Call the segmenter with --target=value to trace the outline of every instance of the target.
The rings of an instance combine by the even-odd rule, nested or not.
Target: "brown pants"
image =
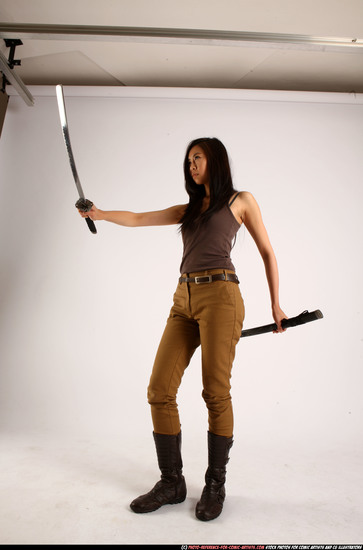
[[[177,289],[174,295],[174,302],[157,352],[148,390],[148,400],[150,404],[154,429],[156,433],[174,435],[179,433],[181,427],[176,399],[177,392],[183,375],[197,347],[201,344],[202,356],[202,372],[203,390],[202,395],[208,409],[209,431],[217,435],[229,437],[233,436],[233,412],[230,393],[230,382],[232,365],[235,354],[235,347],[240,338],[244,314],[244,305],[238,284],[230,281],[215,281],[207,284],[185,283],[178,283]],[[188,276],[206,275],[216,273],[231,272],[230,270],[214,269],[196,273],[189,273]]]

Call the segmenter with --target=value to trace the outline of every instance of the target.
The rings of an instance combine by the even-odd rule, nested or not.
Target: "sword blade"
[[[78,191],[79,197],[85,199],[85,197],[80,181],[77,171],[70,140],[67,117],[66,112],[63,89],[62,85],[56,85],[56,93],[58,105],[59,114],[62,128],[62,132],[68,156],[74,180]]]
[[[78,192],[80,199],[82,199],[88,208],[87,212],[93,204],[91,202],[86,200],[80,181],[77,171],[70,140],[65,104],[64,98],[63,89],[62,85],[56,85],[56,93],[58,105],[58,109],[62,128],[62,132],[68,156],[73,176]],[[96,226],[91,218],[87,217],[85,219],[88,226],[90,230],[93,234],[97,234]]]

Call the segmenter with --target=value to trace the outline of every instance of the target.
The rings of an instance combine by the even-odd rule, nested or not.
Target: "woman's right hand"
[[[82,211],[79,208],[78,210],[80,214],[83,218],[87,218],[88,217],[94,221],[101,220],[103,219],[102,214],[102,210],[99,209],[93,204],[90,210],[86,212]]]

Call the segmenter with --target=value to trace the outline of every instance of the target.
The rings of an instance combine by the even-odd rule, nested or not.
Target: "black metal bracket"
[[[23,42],[19,39],[4,39],[5,45],[10,48],[9,56],[8,61],[9,68],[12,69],[16,66],[20,66],[21,64],[21,60],[17,59],[15,59],[15,52],[16,46],[21,45],[23,45]],[[2,86],[1,91],[5,93],[6,87],[6,85],[10,83],[8,81],[5,76],[4,74],[2,80]]]
[[[6,46],[10,48],[8,63],[10,68],[13,69],[14,66],[17,66],[21,65],[21,60],[18,60],[14,59],[16,46],[21,45],[23,45],[23,42],[19,39],[4,39]]]

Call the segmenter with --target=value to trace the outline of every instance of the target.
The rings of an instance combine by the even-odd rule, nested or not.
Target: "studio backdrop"
[[[339,445],[360,440],[363,415],[362,404],[363,293],[362,289],[363,99],[360,95],[282,92],[145,88],[64,88],[73,151],[84,192],[102,210],[152,211],[187,202],[182,165],[187,144],[196,137],[219,137],[229,151],[235,188],[252,192],[258,202],[279,265],[281,307],[289,317],[306,310],[321,309],[325,318],[277,335],[269,334],[242,339],[238,344],[232,379],[236,433],[255,439]],[[124,435],[152,429],[146,390],[155,354],[176,289],[182,250],[178,227],[127,228],[96,221],[97,235],[92,235],[74,207],[78,197],[63,142],[54,87],[32,87],[36,106],[28,108],[15,93],[11,95],[0,142],[1,245],[0,370],[0,423],[4,431],[40,431]],[[270,301],[263,263],[249,232],[242,226],[232,253],[246,309],[244,329],[272,322]],[[192,434],[207,429],[207,414],[201,395],[200,351],[196,353],[185,374],[178,398],[183,428]]]

